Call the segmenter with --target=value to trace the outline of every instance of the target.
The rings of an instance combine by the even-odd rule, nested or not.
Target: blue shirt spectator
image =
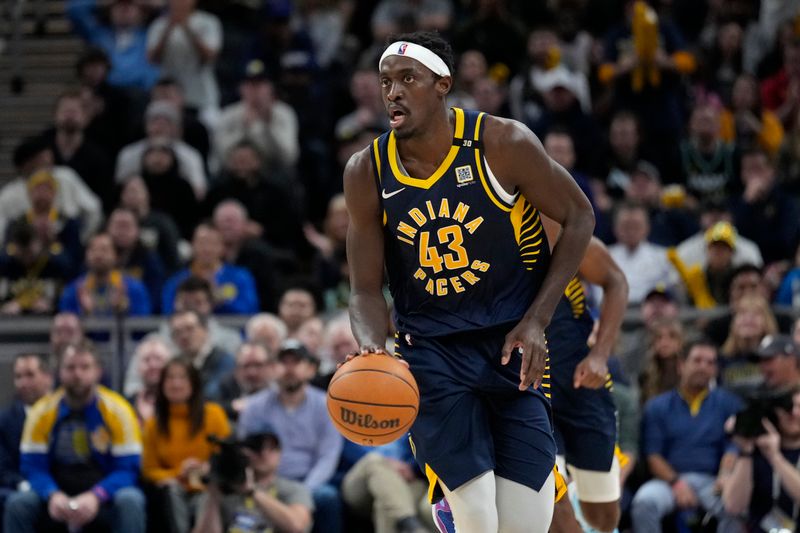
[[[159,78],[159,69],[148,61],[146,47],[146,29],[142,24],[143,14],[137,2],[126,0],[117,0],[112,3],[109,9],[110,24],[104,24],[98,16],[96,0],[69,0],[67,6],[67,14],[76,32],[89,43],[102,49],[110,59],[112,66],[107,79],[108,83],[115,86],[137,88],[148,92]]]
[[[103,315],[108,316],[117,313],[121,313],[133,316],[142,316],[151,314],[151,305],[147,290],[143,284],[135,279],[115,271],[107,284],[97,285],[90,273],[80,277],[67,286],[62,294],[59,304],[59,311],[73,312],[80,315]]]

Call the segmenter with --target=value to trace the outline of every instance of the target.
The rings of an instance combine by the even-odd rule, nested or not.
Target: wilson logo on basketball
[[[400,419],[396,418],[381,420],[376,420],[372,415],[368,414],[364,415],[348,409],[344,407],[340,407],[341,411],[341,421],[345,424],[353,426],[354,425],[362,428],[371,429],[383,429],[400,428]]]

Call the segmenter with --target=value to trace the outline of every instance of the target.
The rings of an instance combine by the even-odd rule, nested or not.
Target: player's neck
[[[432,118],[425,127],[419,128],[419,132],[408,138],[397,139],[397,147],[402,163],[421,161],[443,160],[452,145],[452,141],[454,134],[454,119],[449,109],[442,109],[442,111]]]

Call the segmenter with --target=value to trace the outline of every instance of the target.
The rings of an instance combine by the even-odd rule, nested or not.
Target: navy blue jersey
[[[557,307],[546,331],[549,349],[553,360],[558,362],[557,368],[566,368],[570,365],[564,365],[564,361],[578,356],[581,348],[589,349],[586,344],[593,328],[594,321],[588,307],[583,286],[578,278],[574,277],[568,285]],[[574,365],[572,365],[570,371],[574,370]],[[579,362],[582,357],[573,363]]]
[[[440,336],[459,331],[480,329],[519,320],[531,304],[547,271],[550,259],[549,246],[537,209],[518,193],[512,195],[503,190],[486,165],[481,142],[485,114],[453,108],[455,123],[453,144],[445,159],[431,176],[423,179],[408,176],[399,158],[394,132],[390,131],[375,140],[371,150],[383,211],[386,264],[397,326],[402,331],[424,336]]]

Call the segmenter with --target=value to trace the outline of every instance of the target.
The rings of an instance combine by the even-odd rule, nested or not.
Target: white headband
[[[396,41],[388,46],[382,55],[379,61],[379,70],[384,60],[389,56],[399,55],[409,57],[418,61],[438,76],[451,76],[450,70],[442,59],[426,47],[413,43],[402,41]]]

